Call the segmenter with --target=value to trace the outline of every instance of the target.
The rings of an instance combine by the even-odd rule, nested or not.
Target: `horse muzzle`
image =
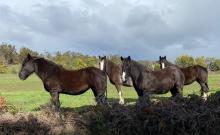
[[[22,72],[20,72],[19,75],[18,75],[21,80],[26,80],[27,76]]]

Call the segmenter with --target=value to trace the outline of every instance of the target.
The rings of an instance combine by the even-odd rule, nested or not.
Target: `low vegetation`
[[[132,135],[136,134],[140,135],[149,134],[155,135],[159,134],[170,135],[200,134],[207,135],[217,135],[220,131],[220,94],[219,92],[210,96],[206,102],[198,96],[194,95],[187,98],[175,99],[164,98],[157,102],[153,101],[149,107],[144,109],[142,112],[138,112],[135,105],[127,105],[123,106],[116,104],[112,104],[108,106],[100,107],[102,106],[88,106],[79,112],[75,112],[74,109],[68,108],[63,108],[60,115],[54,113],[48,108],[43,108],[36,113],[17,113],[15,116],[7,113],[0,115],[0,133],[9,134],[70,134],[83,135],[87,134],[98,135]]]

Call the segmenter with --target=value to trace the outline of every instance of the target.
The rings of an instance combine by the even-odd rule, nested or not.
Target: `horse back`
[[[90,88],[92,88],[100,83],[106,83],[106,77],[105,73],[98,69],[99,68],[92,67],[89,67],[78,70],[65,70],[61,72],[60,73],[59,78],[60,86],[62,90],[64,93],[73,94],[81,94],[81,92],[83,92],[89,89]]]
[[[185,79],[183,74],[179,68],[175,66],[171,66],[164,69],[157,71],[152,71],[145,74],[148,74],[144,80],[146,82],[147,82],[145,86],[146,87],[152,88],[159,89],[158,93],[165,93],[169,90],[176,84],[183,84]],[[145,80],[150,80],[150,82],[149,82]]]
[[[187,68],[181,68],[181,70],[183,73],[185,77],[185,85],[191,84],[192,83],[197,80],[198,81],[203,81],[207,82],[208,77],[208,73],[207,68],[203,67],[199,65],[194,65],[196,66],[185,67]]]

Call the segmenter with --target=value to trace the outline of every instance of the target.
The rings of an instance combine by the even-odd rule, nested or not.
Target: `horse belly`
[[[169,91],[174,85],[173,86],[173,81],[168,79],[164,79],[166,80],[163,80],[157,83],[159,84],[156,86],[158,86],[156,90],[156,94],[164,94],[168,92],[169,92]]]
[[[62,89],[62,93],[74,95],[78,95],[83,93],[89,89],[89,85],[85,84],[83,85],[71,85],[67,86]]]

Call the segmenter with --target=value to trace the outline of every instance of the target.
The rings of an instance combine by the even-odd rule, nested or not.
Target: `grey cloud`
[[[152,0],[149,2],[154,2],[161,8],[157,9],[151,5],[144,1],[136,2],[135,3],[128,0],[120,0],[122,1],[113,0],[109,2],[101,2],[97,0],[85,0],[77,2],[77,5],[73,4],[69,1],[64,3],[54,4],[48,1],[47,4],[41,3],[38,4],[34,3],[28,11],[24,13],[18,13],[8,5],[9,6],[0,5],[0,16],[4,20],[0,22],[1,26],[0,40],[5,41],[14,42],[19,45],[28,45],[41,51],[47,49],[54,51],[71,48],[74,51],[79,51],[88,54],[96,55],[103,54],[112,54],[131,55],[136,58],[143,59],[147,58],[152,59],[157,58],[158,55],[167,54],[173,57],[182,53],[192,53],[203,50],[204,50],[204,54],[210,55],[204,48],[211,45],[213,48],[217,46],[217,39],[220,35],[220,27],[218,26],[220,23],[220,18],[218,14],[220,12],[218,0],[204,1],[195,0],[193,1],[188,0],[180,1],[170,0],[165,3],[169,6],[160,5],[160,1],[156,2]]]

